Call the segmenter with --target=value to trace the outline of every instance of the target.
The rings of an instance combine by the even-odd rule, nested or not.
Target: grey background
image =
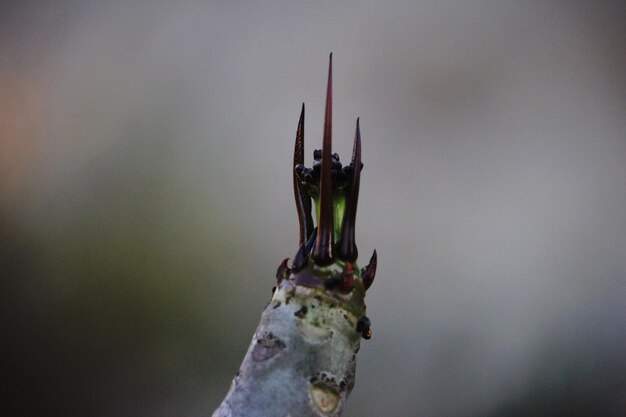
[[[121,416],[208,416],[219,403],[239,365],[270,292],[276,265],[296,251],[297,227],[291,187],[291,153],[301,102],[307,104],[306,141],[308,164],[321,141],[327,56],[334,51],[334,150],[348,158],[357,115],[361,117],[364,165],[357,225],[357,239],[363,264],[375,247],[379,254],[379,272],[367,300],[374,336],[361,347],[356,386],[345,416],[622,416],[626,414],[626,62],[624,2],[507,1],[349,2],[54,1],[3,2],[0,6],[0,262],[2,271],[3,375],[6,415]]]

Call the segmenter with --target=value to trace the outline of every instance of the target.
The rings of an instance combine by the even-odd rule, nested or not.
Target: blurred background
[[[291,188],[291,156],[301,102],[307,104],[306,139],[307,165],[321,142],[328,52],[334,52],[334,150],[348,160],[357,115],[361,118],[364,165],[356,237],[364,264],[376,247],[380,268],[367,300],[374,336],[361,345],[355,387],[344,416],[625,416],[626,410],[626,4],[622,2],[528,1],[313,2],[107,1],[27,1],[0,4],[0,247],[3,387],[5,416],[209,416],[228,390],[270,294],[277,264],[297,250],[297,224]]]

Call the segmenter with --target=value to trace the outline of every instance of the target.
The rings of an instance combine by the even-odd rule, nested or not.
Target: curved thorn
[[[303,104],[296,134],[296,139],[294,148],[293,165],[293,187],[299,226],[299,244],[304,243],[310,236],[313,226],[313,222],[311,214],[311,199],[296,173],[296,167],[304,164],[304,129],[305,107],[304,102]]]
[[[303,243],[301,244],[300,244],[299,248],[296,254],[293,259],[292,266],[292,270],[297,271],[301,269],[306,265],[307,255],[305,255],[305,244]]]
[[[316,233],[316,229],[313,229],[309,238],[306,243],[301,243],[292,263],[292,269],[297,271],[303,268],[306,264],[309,255],[315,243],[317,237]]]
[[[329,265],[333,260],[333,229],[334,225],[333,216],[333,198],[331,177],[332,135],[332,54],[331,52],[329,66],[325,115],[320,182],[320,199],[319,203],[320,207],[319,212],[317,239],[313,255],[316,263],[320,265]]]
[[[367,290],[372,284],[375,277],[377,266],[377,253],[375,249],[368,265],[364,269],[361,276],[363,283],[365,289]]]
[[[338,251],[341,258],[348,261],[353,262],[358,258],[358,250],[355,241],[355,225],[360,183],[361,161],[361,143],[359,119],[357,117],[357,122],[351,163],[352,169],[352,176],[347,193],[346,200],[346,206],[341,228],[341,234]]]
[[[277,269],[276,277],[277,281],[278,286],[279,285],[283,279],[287,278],[289,274],[288,262],[289,258],[285,258],[280,264],[278,268]]]

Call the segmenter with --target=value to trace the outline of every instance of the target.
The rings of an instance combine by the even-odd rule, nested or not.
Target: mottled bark
[[[291,280],[283,280],[265,309],[244,360],[233,381],[229,393],[212,417],[290,417],[339,416],[355,383],[356,355],[359,349],[361,335],[357,331],[357,322],[364,312],[363,297],[364,290],[361,282],[348,294],[317,287],[311,288],[296,284]]]

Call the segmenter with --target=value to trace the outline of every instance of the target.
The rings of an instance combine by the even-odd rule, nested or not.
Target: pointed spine
[[[311,199],[304,186],[298,177],[296,170],[297,166],[303,166],[304,162],[304,130],[305,106],[303,102],[296,135],[293,159],[293,187],[299,226],[299,245],[304,243],[308,240],[313,229],[313,222],[311,212]]]
[[[317,233],[316,235],[317,230],[315,228],[310,235],[309,239],[305,242],[301,243],[292,263],[292,269],[296,271],[300,270],[306,266],[307,261],[313,247],[316,241]]]
[[[375,249],[368,265],[364,268],[361,276],[365,290],[369,289],[372,284],[375,277],[377,266],[377,253]]]
[[[356,129],[351,163],[352,169],[352,176],[347,193],[345,214],[342,220],[341,232],[338,253],[339,257],[347,261],[354,262],[358,257],[358,250],[355,241],[355,225],[360,183],[361,161],[361,143],[359,119],[357,119]]]
[[[289,258],[285,258],[281,263],[277,269],[276,277],[277,283],[277,285],[279,285],[283,279],[289,278],[288,277],[290,272],[288,266],[288,262]]]
[[[332,53],[330,55],[326,103],[325,119],[324,128],[320,182],[320,207],[319,214],[317,238],[313,256],[317,264],[322,265],[327,265],[333,262],[333,227],[334,223],[333,218],[333,197],[331,177],[332,133]]]

